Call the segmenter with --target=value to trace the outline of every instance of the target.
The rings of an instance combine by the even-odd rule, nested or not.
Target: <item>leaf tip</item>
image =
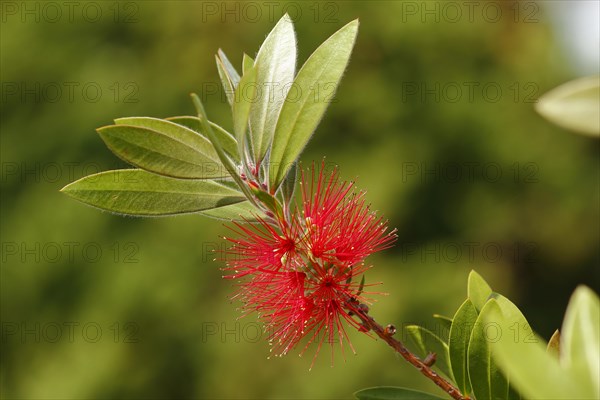
[[[77,181],[73,182],[72,182],[59,189],[59,192],[63,193],[73,198],[72,187],[76,182]]]

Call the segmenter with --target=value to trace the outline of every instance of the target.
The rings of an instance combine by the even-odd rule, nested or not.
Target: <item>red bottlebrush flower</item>
[[[259,219],[258,224],[244,224],[236,223],[230,229],[237,234],[237,238],[227,237],[223,238],[234,244],[225,251],[227,266],[225,270],[234,271],[228,278],[239,278],[249,274],[275,272],[280,270],[284,264],[293,264],[298,262],[296,255],[296,245],[298,234],[294,224],[281,233],[263,219]]]
[[[324,162],[316,179],[315,168],[312,168],[311,182],[307,182],[305,174],[302,174],[302,184],[303,210],[308,232],[305,242],[307,249],[314,258],[335,264],[353,265],[361,262],[370,254],[390,247],[396,239],[395,230],[387,233],[387,222],[370,210],[369,206],[365,204],[363,191],[356,194],[350,193],[354,186],[353,182],[339,182],[337,167],[328,177],[324,175]]]
[[[343,355],[344,343],[347,342],[353,352],[355,352],[344,326],[346,323],[355,328],[360,329],[360,324],[353,319],[348,311],[352,309],[357,301],[366,301],[360,294],[362,290],[361,284],[356,282],[354,278],[363,274],[366,269],[363,265],[352,267],[333,265],[323,266],[315,264],[307,280],[307,297],[312,305],[312,317],[306,331],[310,333],[310,338],[304,352],[312,342],[317,342],[316,358],[324,342],[331,344],[331,359],[333,365],[334,347],[338,343]]]
[[[356,283],[356,278],[363,274],[366,268],[363,263],[364,259],[374,252],[390,247],[395,239],[395,231],[387,232],[387,222],[376,216],[365,203],[363,191],[357,194],[352,193],[353,183],[339,181],[337,169],[327,176],[324,172],[324,162],[318,173],[313,165],[310,181],[302,174],[302,206],[296,208],[288,218],[282,215],[272,221],[259,220],[258,224],[236,224],[232,229],[239,237],[226,239],[232,243],[231,248],[225,251],[230,278],[247,278],[240,285],[237,296],[244,304],[245,314],[257,312],[263,321],[276,354],[283,355],[296,346],[304,337],[309,339],[303,353],[311,343],[317,343],[316,357],[324,342],[330,343],[333,352],[335,343],[339,344],[343,353],[343,345],[347,342],[352,347],[345,329],[346,323],[360,330],[359,323],[353,319],[348,311],[354,309],[357,301],[365,301],[359,296],[363,285]]]

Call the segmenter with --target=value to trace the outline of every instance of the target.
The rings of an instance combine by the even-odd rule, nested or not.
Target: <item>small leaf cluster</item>
[[[99,128],[98,133],[111,151],[136,168],[103,172],[85,177],[66,186],[61,191],[87,204],[113,213],[137,216],[162,216],[196,212],[214,218],[250,221],[268,214],[284,212],[292,198],[298,175],[297,160],[319,124],[347,66],[358,29],[358,21],[354,20],[340,29],[319,46],[296,74],[296,39],[292,22],[288,15],[284,15],[265,39],[254,59],[244,53],[240,75],[221,49],[216,56],[217,69],[231,108],[233,133],[208,119],[198,96],[191,94],[198,115],[166,118],[134,117],[116,119],[112,125]]]
[[[435,353],[434,368],[453,382],[463,395],[479,400],[516,399],[600,399],[600,300],[594,292],[585,286],[578,286],[569,303],[561,331],[557,330],[548,343],[536,334],[520,310],[507,298],[493,291],[485,280],[473,270],[468,279],[468,296],[452,318],[435,315],[445,329],[444,334],[438,335],[420,326],[410,325],[405,329],[410,342],[405,344],[414,352],[424,357]],[[414,399],[438,399],[434,395],[397,387],[376,387],[359,391],[355,395],[359,400]]]

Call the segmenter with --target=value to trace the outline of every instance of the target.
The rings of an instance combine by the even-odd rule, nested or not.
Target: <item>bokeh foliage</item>
[[[177,2],[96,3],[103,15],[95,22],[87,21],[80,9],[52,23],[39,1],[39,15],[3,14],[1,41],[2,116],[1,121],[2,350],[0,395],[4,398],[348,398],[360,387],[394,385],[438,391],[384,346],[358,333],[351,335],[359,356],[337,357],[333,370],[325,350],[311,373],[307,371],[313,353],[267,360],[268,344],[256,335],[253,317],[237,320],[236,304],[227,301],[234,288],[224,280],[210,250],[224,246],[218,236],[227,233],[222,223],[195,216],[160,219],[132,219],[102,213],[68,199],[57,191],[71,180],[101,170],[126,167],[106,149],[94,130],[118,117],[141,115],[161,117],[194,113],[188,92],[201,92],[210,118],[231,129],[229,106],[220,85],[213,57],[220,46],[239,67],[243,51],[254,57],[259,45],[285,10],[295,19],[301,64],[320,42],[351,19],[360,18],[359,36],[350,64],[334,101],[302,158],[306,163],[327,156],[327,162],[339,164],[343,176],[368,191],[367,197],[399,230],[398,246],[370,260],[376,267],[366,275],[371,282],[385,282],[379,290],[391,293],[371,308],[376,319],[398,325],[417,323],[435,329],[434,312],[452,314],[464,297],[464,282],[472,267],[520,307],[534,329],[547,339],[560,326],[569,296],[580,282],[598,291],[599,235],[598,140],[571,134],[544,121],[533,109],[533,101],[547,90],[575,77],[551,27],[545,3],[498,3],[504,16],[492,22],[480,13],[454,21],[444,17],[441,3],[428,2],[433,14],[422,15],[424,2],[416,2],[416,16],[401,2],[278,2],[273,6],[257,3],[262,15],[257,18],[240,2]],[[94,344],[80,329],[91,322],[102,328],[102,337]],[[63,327],[61,340],[51,342],[53,323]],[[55,98],[52,83],[62,88],[62,94]],[[101,87],[102,95],[94,96],[93,87]],[[73,341],[66,324],[74,324]],[[455,180],[456,164],[462,176]],[[76,84],[71,98],[68,87]]]

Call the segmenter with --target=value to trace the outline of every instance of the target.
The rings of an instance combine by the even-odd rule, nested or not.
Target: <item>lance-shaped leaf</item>
[[[435,318],[437,323],[436,325],[438,329],[435,331],[439,333],[438,336],[447,343],[449,342],[449,335],[452,323],[452,318],[443,315],[437,314],[433,314],[433,318]]]
[[[204,138],[189,129],[170,122],[165,121],[170,129],[155,130],[144,127],[128,125],[122,123],[100,128],[97,131],[108,147],[118,156],[134,166],[162,175],[180,178],[202,179],[224,177],[228,175],[226,170],[222,166],[216,155]]]
[[[563,322],[561,340],[561,360],[563,367],[573,375],[578,377],[579,386],[585,389],[587,393],[593,394],[596,398],[600,398],[600,300],[590,288],[583,286],[579,286],[571,297]]]
[[[153,130],[162,134],[182,141],[187,140],[192,140],[188,138],[193,138],[196,144],[196,148],[203,153],[207,154],[212,159],[219,160],[219,158],[212,143],[206,134],[203,134],[169,120],[150,117],[126,117],[115,119],[115,124],[122,125],[136,126]]]
[[[285,204],[289,207],[293,199],[299,176],[299,168],[298,163],[295,163],[293,167],[289,170],[280,188],[284,204]]]
[[[243,182],[236,167],[228,156],[219,142],[207,119],[205,110],[199,97],[193,92],[191,96],[193,103],[198,113],[198,118],[200,119],[202,128],[206,133],[219,157],[219,158],[239,188],[246,196],[250,202],[254,203],[254,197],[250,190],[245,182]]]
[[[244,74],[253,67],[254,63],[254,61],[251,57],[244,53],[243,58],[242,66],[243,74]]]
[[[136,216],[156,216],[198,212],[241,202],[246,200],[242,193],[227,186],[211,180],[188,180],[171,178],[136,169],[108,171],[88,176],[74,182],[64,187],[62,191],[72,197],[89,205],[115,213]]]
[[[468,352],[468,370],[471,387],[473,393],[478,400],[491,400],[504,399],[511,400],[521,398],[514,390],[510,390],[508,378],[502,372],[495,359],[490,346],[490,341],[497,341],[502,335],[511,335],[510,327],[501,321],[490,321],[487,314],[492,304],[496,304],[500,300],[508,302],[508,300],[500,296],[493,301],[487,301],[480,313],[473,329],[469,343]],[[515,326],[511,328],[516,330],[516,332],[521,332],[520,326]],[[524,317],[518,323],[525,322]],[[530,329],[528,333],[532,333]]]
[[[235,160],[240,162],[240,157],[238,151],[237,141],[233,135],[222,127],[215,123],[209,122],[217,139],[225,151]],[[203,131],[201,127],[202,124],[199,118],[194,116],[177,116],[173,117],[169,117],[164,119],[186,127],[198,133],[209,140],[207,136]]]
[[[251,142],[255,163],[259,164],[263,159],[271,143],[280,111],[294,78],[296,58],[296,41],[292,21],[286,13],[279,21],[264,41],[257,55],[255,64],[258,68],[256,82],[259,92],[250,116]]]
[[[216,219],[232,221],[257,222],[259,217],[265,219],[265,215],[256,207],[248,201],[243,202],[213,209],[202,211],[201,214]]]
[[[244,149],[249,116],[255,100],[256,86],[256,80],[257,68],[253,67],[246,72],[241,79],[235,91],[234,98],[234,102],[232,107],[234,131],[238,145],[238,153],[242,155]]]
[[[468,297],[477,310],[479,313],[491,295],[492,295],[492,289],[482,277],[476,272],[473,269],[468,276]]]
[[[269,179],[270,189],[276,189],[285,177],[288,170],[297,159],[309,140],[321,119],[334,94],[348,62],[355,40],[358,28],[358,20],[354,20],[336,32],[319,47],[309,58],[298,73],[284,103],[276,126],[271,149]]]
[[[536,105],[536,109],[539,113],[550,121],[564,128],[573,130],[577,132],[594,136],[600,136],[600,76],[592,76],[583,78],[568,82],[552,90],[541,97]]]
[[[276,197],[260,189],[254,189],[253,187],[252,191],[256,198],[269,210],[274,213],[277,218],[283,218],[283,210],[282,206],[279,201]]]
[[[229,60],[224,52],[220,49],[218,49],[218,57],[221,61],[226,71],[228,77],[232,83],[234,88],[237,87],[240,77],[236,69]]]
[[[468,372],[468,347],[471,334],[478,316],[477,310],[470,300],[467,299],[461,306],[453,317],[449,338],[449,350],[450,362],[453,375],[458,388],[462,393],[466,394],[470,393],[471,389]]]
[[[217,55],[215,56],[216,60],[217,69],[222,83],[223,89],[225,91],[229,104],[232,105],[234,92],[238,84],[240,77],[238,73],[233,66],[223,51],[220,48]]]

